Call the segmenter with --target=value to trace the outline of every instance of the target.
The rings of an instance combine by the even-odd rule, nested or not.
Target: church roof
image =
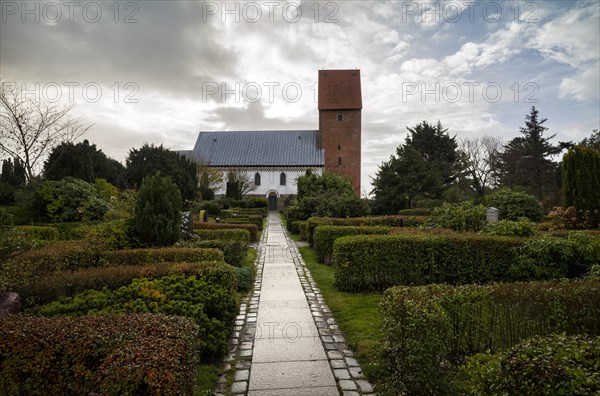
[[[200,132],[193,150],[180,152],[193,160],[210,164],[212,166],[251,166],[255,167],[266,166],[324,166],[324,155],[323,150],[319,148],[319,130],[286,130],[284,131],[258,131]]]

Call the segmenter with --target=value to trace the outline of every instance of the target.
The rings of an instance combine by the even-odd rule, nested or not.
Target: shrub
[[[133,222],[133,229],[134,233],[142,244],[148,246],[166,246],[174,243],[180,238],[180,230],[182,203],[181,194],[178,188],[168,176],[162,176],[159,172],[153,176],[144,178],[141,186],[137,194]]]
[[[300,232],[300,223],[303,221],[293,220],[295,221],[291,221],[291,224],[288,228],[287,226],[288,231],[292,234],[298,235]]]
[[[193,232],[202,240],[233,240],[240,241],[246,244],[250,244],[250,232],[245,229],[197,229]]]
[[[108,315],[118,313],[159,313],[182,316],[193,319],[200,328],[200,348],[203,358],[216,358],[225,354],[227,350],[226,340],[229,328],[235,318],[237,306],[236,295],[223,287],[209,283],[195,276],[171,275],[158,279],[151,280],[144,278],[136,279],[129,285],[113,291],[108,289],[86,291],[73,297],[66,297],[52,303],[34,308],[34,313],[50,316],[61,315]]]
[[[503,236],[521,236],[526,237],[535,235],[536,228],[535,224],[526,218],[522,218],[517,221],[505,220],[501,220],[496,223],[488,223],[484,228],[484,233],[492,235]]]
[[[170,262],[185,262],[189,263],[211,261],[224,261],[224,256],[221,250],[215,249],[183,248],[170,247],[170,248],[136,249],[107,251],[102,252],[101,257],[103,265],[108,266],[135,265],[141,265],[153,263]]]
[[[403,209],[399,210],[398,215],[405,216],[428,216],[432,213],[430,208],[412,208],[410,209]]]
[[[314,249],[316,253],[317,260],[322,263],[330,264],[332,260],[334,240],[343,236],[356,235],[389,234],[392,229],[391,227],[359,226],[321,226],[316,229],[314,235]]]
[[[178,246],[183,246],[197,248],[213,248],[221,250],[224,255],[225,262],[233,266],[238,267],[242,265],[247,254],[248,244],[244,242],[236,240],[199,240],[195,238],[182,243],[178,243]]]
[[[597,228],[599,219],[597,211],[600,207],[600,152],[590,147],[579,146],[575,146],[568,151],[563,157],[562,166],[562,192],[563,204],[565,207],[574,206],[581,210],[596,211],[595,221],[593,225]]]
[[[219,202],[217,201],[203,201],[200,206],[201,208],[209,213],[209,215],[218,216],[220,215],[221,208],[222,208]]]
[[[247,293],[251,290],[254,283],[254,276],[255,278],[254,268],[245,266],[246,267],[236,267],[235,269],[237,273],[238,284],[238,288],[239,292],[243,293]]]
[[[249,201],[253,203],[255,208],[268,208],[268,203],[267,199],[263,198],[257,198],[251,198]]]
[[[59,239],[59,234],[58,229],[54,227],[44,226],[16,226],[17,230],[23,233],[24,237],[28,239],[38,240],[45,241],[55,241]]]
[[[554,279],[567,277],[569,263],[576,262],[587,265],[595,262],[600,254],[600,244],[588,242],[549,237],[525,240],[521,239],[473,234],[405,234],[340,237],[334,244],[334,264],[335,284],[340,290],[351,291],[383,290],[388,287],[396,285],[422,285],[432,283],[442,283],[459,284]],[[586,254],[582,254],[586,249],[590,251]]]
[[[428,221],[428,225],[436,227],[446,228],[461,232],[475,232],[479,231],[484,227],[486,220],[486,208],[482,205],[474,205],[470,202],[465,202],[461,204],[455,204],[445,203],[441,206],[434,209],[432,215]]]
[[[456,394],[450,384],[458,366],[464,363],[465,357],[488,350],[495,352],[512,347],[521,340],[532,336],[561,332],[572,334],[600,334],[600,283],[596,281],[561,281],[548,282],[455,286],[445,285],[430,285],[422,287],[394,287],[385,292],[381,302],[382,331],[384,335],[385,354],[390,371],[384,387],[393,394]]]
[[[466,395],[496,395],[519,394],[542,395],[558,394],[563,395],[587,395],[600,393],[600,368],[597,364],[600,360],[600,337],[592,338],[580,335],[568,336],[563,333],[542,337],[538,336],[524,340],[509,350],[494,354],[487,353],[474,355],[468,358],[467,363],[460,368],[459,378],[455,383],[459,392]]]
[[[127,235],[129,235],[128,228],[129,224],[124,220],[115,220],[117,221],[105,222],[95,225],[83,226],[78,230],[84,237],[86,239],[92,242],[103,246],[109,249],[125,249],[132,246]]]
[[[308,240],[312,247],[313,244],[314,230],[321,225],[354,226],[378,226],[401,227],[417,227],[425,222],[426,218],[413,216],[412,217],[400,216],[372,216],[368,217],[348,218],[325,218],[313,217],[308,220]]]
[[[31,282],[20,289],[12,290],[18,293],[25,308],[37,305],[49,303],[62,297],[72,296],[90,289],[101,289],[105,287],[112,290],[128,285],[136,278],[158,278],[172,273],[201,276],[211,283],[220,283],[235,293],[235,279],[231,276],[232,268],[221,262],[201,262],[188,264],[176,263],[164,263],[144,265],[128,265],[104,268],[92,268],[75,271],[59,271],[48,275],[34,282]]]
[[[535,222],[537,222],[541,220],[543,216],[543,211],[541,206],[538,202],[535,197],[526,193],[516,191],[508,189],[501,189],[488,195],[485,199],[486,205],[499,208],[499,220],[509,220],[518,221],[521,217],[526,217]]]
[[[101,220],[109,208],[109,203],[99,196],[94,186],[82,180],[71,177],[66,177],[59,181],[48,181],[44,183],[36,197],[37,202],[36,205],[42,208],[45,216],[52,222],[73,222],[80,221]]]
[[[238,229],[247,230],[250,234],[250,238],[251,242],[258,242],[258,227],[254,224],[234,224],[212,223],[194,222],[194,230],[233,230]]]
[[[57,317],[53,318],[18,316],[0,316],[0,389],[10,394],[193,394],[199,360],[199,333],[197,325],[185,318],[143,314],[102,317],[94,316],[78,318]]]
[[[301,240],[307,240],[308,236],[308,222],[306,221],[299,221],[298,223],[299,233]]]

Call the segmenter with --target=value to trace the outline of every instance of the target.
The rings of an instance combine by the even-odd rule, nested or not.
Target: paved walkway
[[[225,372],[234,371],[233,384],[226,391],[227,373],[222,376],[217,394],[263,396],[336,396],[341,394],[345,396],[372,395],[372,386],[362,378],[362,370],[345,343],[344,338],[307,269],[294,242],[288,238],[280,223],[278,213],[271,212],[258,247],[257,272],[254,293],[242,301],[233,333],[228,341],[230,353],[226,359]]]

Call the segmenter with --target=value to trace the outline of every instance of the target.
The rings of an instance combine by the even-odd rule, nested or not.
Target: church
[[[228,172],[235,171],[244,173],[254,184],[254,189],[246,196],[251,197],[262,197],[267,198],[271,211],[282,207],[286,198],[297,194],[296,179],[310,169],[314,173],[331,172],[346,177],[351,181],[357,195],[360,196],[361,156],[361,121],[362,99],[360,77],[360,70],[320,70],[318,74],[318,96],[319,130],[243,131],[200,131],[193,150],[180,152],[191,160],[216,168],[222,172],[226,181]],[[226,194],[224,188],[215,192],[216,196]]]

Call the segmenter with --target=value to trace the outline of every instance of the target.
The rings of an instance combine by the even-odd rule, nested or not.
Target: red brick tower
[[[320,144],[325,153],[325,171],[335,173],[346,177],[350,179],[356,193],[360,198],[361,172],[361,118],[362,100],[360,78],[360,70],[320,70],[318,82],[318,99]]]

